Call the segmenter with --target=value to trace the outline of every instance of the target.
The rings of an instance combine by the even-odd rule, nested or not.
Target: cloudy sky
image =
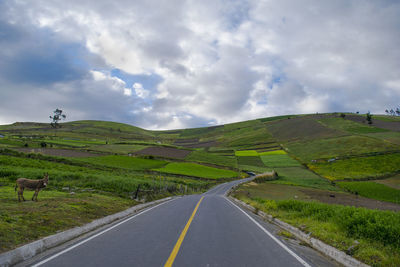
[[[63,109],[67,115],[67,121],[85,119],[119,121],[150,129],[170,129],[212,125],[284,114],[342,111],[383,113],[385,109],[400,106],[400,1],[348,0],[323,1],[319,0],[250,0],[246,1],[210,0],[148,0],[144,1],[38,0],[1,0],[0,5],[0,124],[22,121],[49,121],[48,117],[55,108]]]

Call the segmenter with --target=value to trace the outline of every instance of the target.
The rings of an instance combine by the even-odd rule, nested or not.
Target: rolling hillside
[[[244,185],[235,193],[237,197],[247,199],[268,199],[274,201],[290,200],[315,202],[393,211],[400,212],[400,119],[387,116],[373,116],[373,123],[368,125],[363,114],[328,114],[292,115],[266,118],[210,127],[164,131],[151,131],[120,123],[100,121],[79,121],[62,123],[60,128],[54,129],[44,123],[19,122],[0,126],[0,201],[4,202],[0,211],[7,218],[21,218],[17,220],[10,219],[9,226],[1,228],[0,235],[4,236],[0,251],[5,251],[15,246],[44,235],[84,223],[86,221],[72,220],[67,223],[52,219],[61,215],[56,212],[51,213],[45,232],[40,226],[43,217],[30,215],[25,212],[32,209],[53,211],[55,207],[44,207],[40,199],[51,199],[63,206],[66,213],[73,208],[79,217],[91,210],[96,210],[94,202],[108,201],[103,198],[112,198],[116,205],[105,213],[93,214],[93,218],[109,214],[133,204],[169,195],[203,192],[216,184],[247,176],[250,172],[258,174],[275,170],[278,174],[277,179]],[[50,176],[49,188],[39,194],[39,202],[21,209],[16,200],[13,188],[16,178],[21,177],[40,179],[46,171]],[[19,240],[26,221],[38,231],[27,240]]]

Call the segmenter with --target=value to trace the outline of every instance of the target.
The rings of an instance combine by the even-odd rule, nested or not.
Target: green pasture
[[[327,126],[331,128],[340,130],[345,131],[352,134],[364,134],[373,133],[388,132],[389,130],[379,128],[372,126],[367,125],[369,124],[363,124],[341,118],[330,117],[332,118],[326,118],[319,120],[322,123]]]
[[[326,179],[322,178],[314,173],[308,170],[303,167],[281,167],[273,169],[278,173],[278,179],[270,182],[269,183],[281,184],[297,186],[301,186],[320,189],[336,191],[341,190],[331,184],[331,182]]]
[[[310,168],[319,174],[331,180],[348,179],[368,179],[376,177],[377,178],[384,176],[390,176],[390,175],[400,171],[400,153],[396,153],[394,154],[389,154],[366,157],[360,157],[341,160],[337,160],[333,162],[314,163],[309,165]]]
[[[373,119],[376,119],[384,121],[393,122],[400,122],[400,116],[396,116],[382,115],[373,115]]]
[[[160,168],[166,165],[168,162],[164,161],[151,159],[147,159],[135,157],[115,155],[111,155],[107,156],[92,157],[84,158],[77,158],[73,161],[87,162],[92,164],[111,167],[127,169],[134,170],[143,170],[156,168]]]
[[[392,202],[400,204],[400,190],[381,184],[373,182],[365,181],[363,182],[338,182],[337,184],[341,187],[355,194],[369,198],[385,201]]]
[[[400,144],[400,132],[384,132],[380,133],[375,133],[367,134],[367,136],[374,138],[380,139],[394,144],[399,146]]]
[[[90,146],[88,149],[93,151],[104,152],[122,154],[126,154],[138,151],[143,149],[147,147],[146,145],[122,144],[109,144],[107,145],[98,145]]]
[[[245,165],[252,166],[262,167],[266,167],[259,156],[240,156],[242,157],[237,157],[237,159],[239,166]]]
[[[215,168],[201,165],[193,163],[178,163],[174,162],[170,163],[163,168],[155,169],[155,171],[159,171],[162,173],[168,173],[182,175],[198,177],[211,179],[230,178],[238,177],[238,173],[230,170],[220,169]]]
[[[243,165],[239,165],[240,169],[240,170],[245,171],[249,171],[254,172],[258,174],[263,174],[261,173],[269,172],[273,171],[273,169],[263,166],[246,165],[242,164]]]
[[[237,166],[236,158],[233,156],[225,156],[219,155],[216,153],[210,153],[200,150],[196,150],[189,154],[185,159],[185,160],[198,162],[207,163],[235,168],[237,167],[236,164]]]
[[[260,152],[257,154],[261,156],[274,155],[286,155],[287,153],[283,150],[276,150],[272,151]]]
[[[292,167],[301,166],[301,165],[298,161],[293,159],[289,156],[286,154],[265,154],[261,156],[261,159],[265,166],[273,168],[278,167]]]
[[[17,178],[23,177],[31,179],[38,179],[42,178],[45,172],[49,172],[49,189],[59,189],[66,187],[84,189],[94,189],[100,192],[107,192],[124,197],[128,197],[140,185],[142,189],[148,189],[157,188],[160,184],[167,185],[171,192],[176,190],[177,184],[183,184],[187,185],[191,188],[206,187],[207,183],[193,179],[175,179],[177,178],[164,177],[165,181],[159,181],[157,176],[148,174],[127,168],[119,168],[122,166],[127,166],[127,162],[123,163],[109,163],[114,166],[107,167],[103,164],[99,164],[86,162],[80,162],[82,166],[71,165],[67,163],[75,164],[79,162],[75,160],[71,162],[64,159],[55,159],[61,162],[38,159],[19,157],[13,157],[0,155],[0,184],[5,185],[14,185]],[[162,166],[161,162],[157,161],[153,163],[146,161],[147,167],[154,166]],[[50,159],[53,157],[45,157]]]
[[[124,210],[138,203],[132,200],[104,194],[74,192],[74,194],[45,189],[39,193],[37,202],[30,201],[34,192],[25,190],[24,195],[25,199],[30,200],[25,202],[18,202],[16,193],[13,186],[0,186],[0,253],[5,252],[16,247],[65,230],[88,223],[95,219],[103,217]]]
[[[398,150],[400,146],[389,143],[378,139],[365,136],[345,136],[343,137],[325,139],[320,139],[307,142],[297,142],[289,143],[286,145],[290,153],[294,155],[304,163],[309,163],[311,160],[323,158],[328,159],[340,156],[357,155],[374,152],[381,152],[391,150]]]
[[[259,156],[258,152],[254,150],[239,150],[235,151],[235,156],[239,157],[244,156]]]
[[[374,182],[386,185],[387,186],[400,190],[400,174],[398,174],[394,176],[389,178],[376,180]]]

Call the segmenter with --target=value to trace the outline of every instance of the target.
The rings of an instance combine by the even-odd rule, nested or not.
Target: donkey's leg
[[[35,198],[36,200],[37,202],[38,200],[37,201],[38,193],[42,190],[40,189],[41,188],[37,189]]]
[[[21,188],[20,191],[21,196],[23,201],[26,201],[23,195],[24,189],[25,188]]]
[[[19,187],[18,188],[18,192],[17,190],[18,196],[18,201],[21,202],[21,191]]]
[[[39,191],[40,190],[36,189],[33,195],[32,200],[33,201],[35,201],[35,198],[37,202],[37,196]]]

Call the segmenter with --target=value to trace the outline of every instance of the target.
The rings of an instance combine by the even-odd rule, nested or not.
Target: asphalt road
[[[261,220],[256,216],[241,209],[224,196],[225,192],[239,181],[235,181],[220,185],[201,195],[193,195],[175,199],[145,210],[138,214],[83,239],[75,241],[37,257],[30,262],[25,264],[37,266],[93,266],[97,267],[106,266],[255,266],[335,266],[337,265],[310,248],[299,244],[296,240],[286,240],[275,234],[280,231],[274,226]]]

